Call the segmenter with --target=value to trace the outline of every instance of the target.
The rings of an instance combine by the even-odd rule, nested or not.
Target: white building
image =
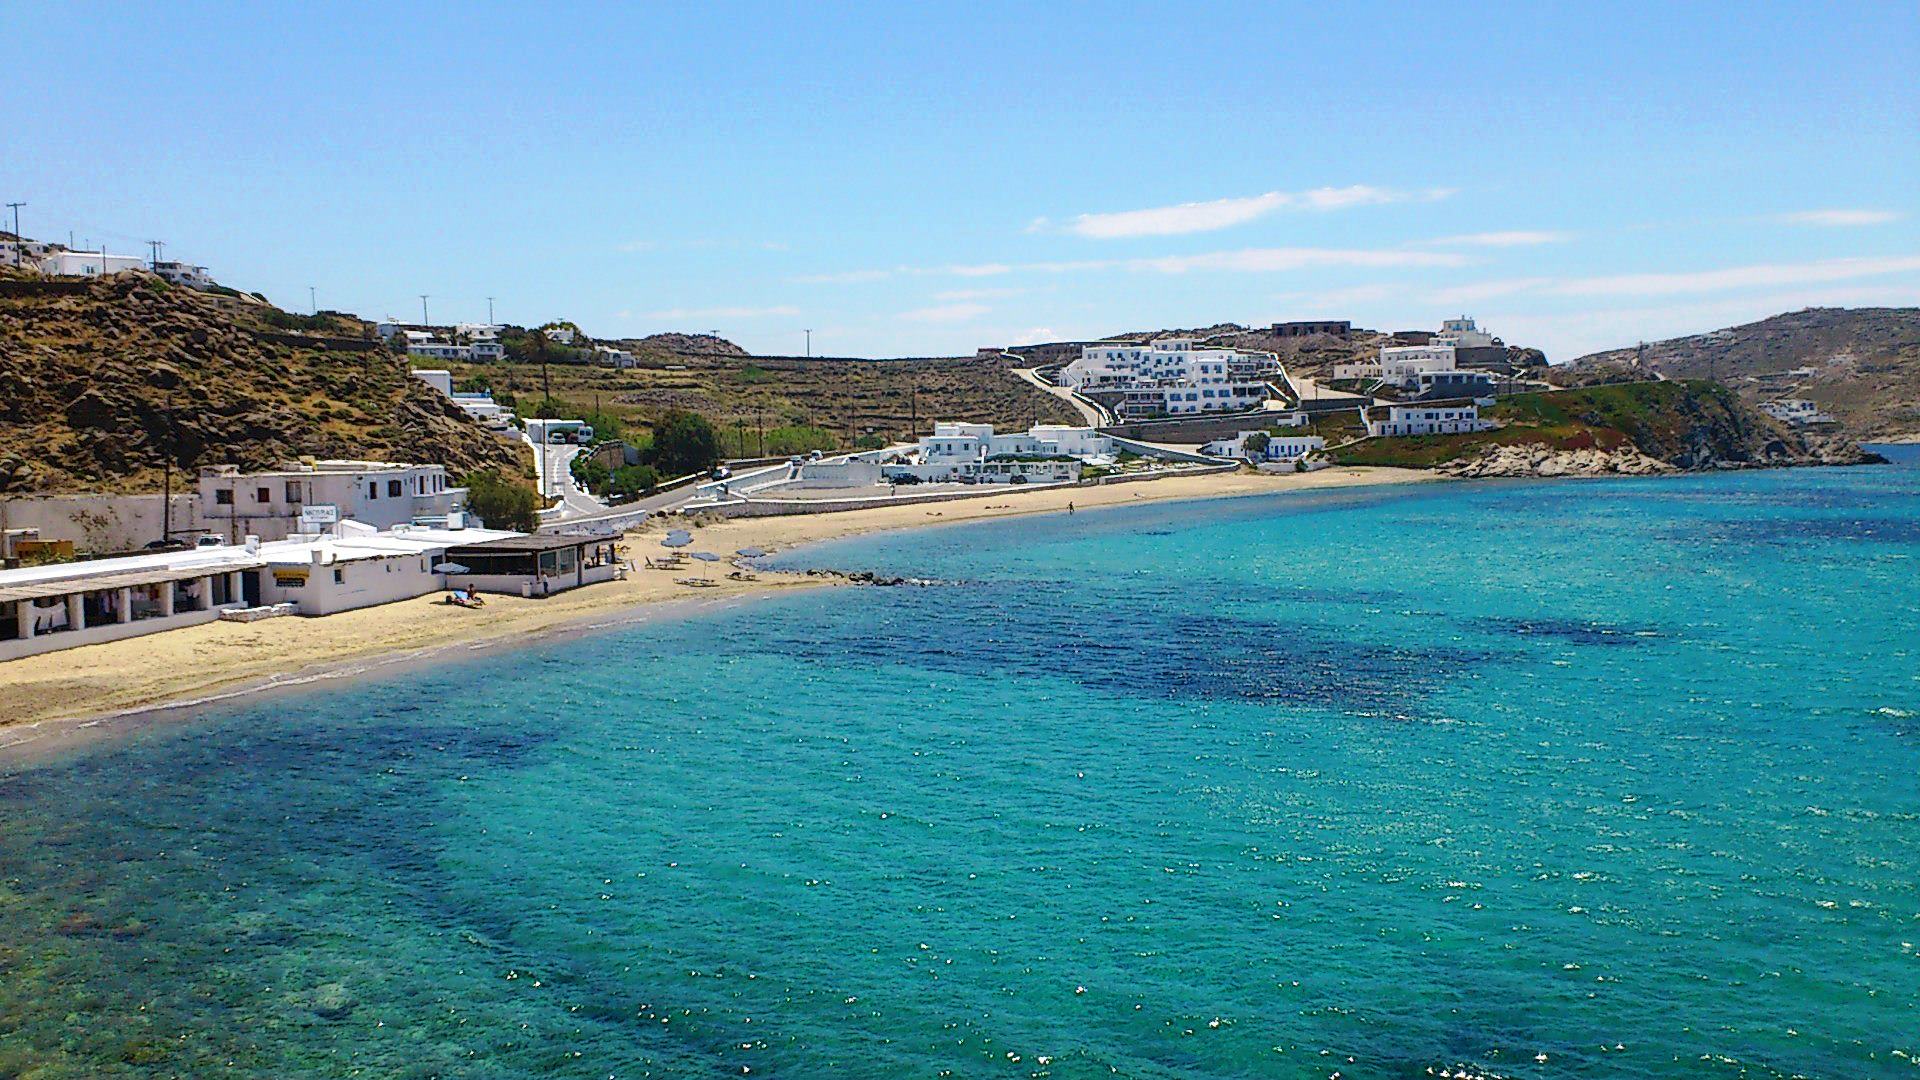
[[[242,544],[0,571],[0,661],[215,621],[223,611],[283,603],[293,605],[297,615],[317,616],[422,596],[456,584],[470,584],[446,557],[451,548],[512,541],[521,534],[472,528],[431,529],[400,525],[384,532],[343,520],[325,529],[267,543],[249,535]],[[610,543],[569,537],[568,541],[592,552],[574,575],[581,583],[617,575]]]
[[[0,661],[187,626],[218,619],[221,610],[246,606],[243,574],[264,565],[255,545],[222,547],[0,570]]]
[[[1457,348],[1487,348],[1499,345],[1499,340],[1492,335],[1478,329],[1473,319],[1463,315],[1458,318],[1443,320],[1441,330],[1430,339],[1430,344],[1451,346]]]
[[[231,542],[252,534],[266,540],[277,540],[346,519],[379,530],[399,525],[443,523],[464,512],[467,489],[451,484],[443,466],[321,459],[269,471],[242,473],[235,465],[202,468],[198,482],[201,520],[212,530],[226,534]]]
[[[1026,432],[997,433],[991,424],[938,422],[932,435],[920,438],[915,463],[884,466],[886,476],[909,474],[928,482],[1077,482],[1085,460],[1112,459],[1113,441],[1091,429],[1051,425],[1038,426]]]
[[[19,265],[38,268],[44,259],[63,248],[61,244],[28,239],[18,240],[0,240],[0,263],[9,266]]]
[[[1367,417],[1368,435],[1376,437],[1387,437],[1469,433],[1494,429],[1497,425],[1493,421],[1479,419],[1478,405],[1470,402],[1432,402],[1415,404],[1398,404],[1369,410]]]
[[[261,544],[258,549],[263,562],[257,587],[259,604],[294,603],[297,615],[318,616],[423,596],[459,583],[457,574],[450,573],[447,551],[454,546],[492,542],[522,534],[481,528],[435,529],[399,525],[385,532],[345,520],[320,533],[295,536],[281,542]]]
[[[211,289],[215,283],[211,277],[207,267],[176,261],[160,261],[153,264],[152,270],[164,279],[175,284],[199,290]]]
[[[545,330],[544,334],[548,339],[557,343],[570,345],[574,342],[575,334],[574,329],[563,327],[553,327]]]
[[[1241,431],[1234,438],[1212,441],[1201,448],[1201,453],[1210,456],[1255,461],[1296,461],[1325,448],[1325,439],[1319,436],[1267,433],[1267,442],[1262,450],[1255,452],[1247,450],[1247,440],[1257,432]]]
[[[497,341],[489,340],[479,340],[468,346],[470,361],[477,363],[490,362],[502,360],[505,356],[505,350],[503,345]]]
[[[82,252],[63,250],[50,253],[41,259],[39,267],[42,273],[55,276],[98,276],[146,268],[146,261],[137,257],[106,254],[99,252]]]
[[[468,346],[429,341],[430,342],[409,342],[407,349],[409,356],[446,361],[467,362],[472,361],[472,347]]]
[[[1426,345],[1422,346],[1382,347],[1380,359],[1380,378],[1386,382],[1405,387],[1416,386],[1419,374],[1456,370],[1456,353],[1453,345]]]
[[[1377,360],[1338,363],[1332,366],[1331,375],[1332,380],[1360,380],[1365,381],[1378,380],[1382,374],[1382,368]]]
[[[1267,380],[1278,368],[1277,358],[1270,354],[1202,347],[1190,339],[1163,339],[1144,344],[1099,344],[1083,346],[1081,357],[1065,366],[1059,375],[1060,384],[1084,394],[1109,393],[1118,397],[1116,412],[1127,417],[1188,414],[1217,411],[1241,411],[1258,407],[1268,394]]]
[[[500,405],[486,392],[458,392],[454,390],[451,372],[443,369],[414,369],[413,375],[440,392],[474,419],[492,430],[504,431],[510,428],[514,419],[512,411]]]
[[[1835,418],[1818,407],[1816,403],[1806,399],[1789,398],[1764,401],[1758,407],[1770,417],[1794,426],[1835,423]]]
[[[637,359],[631,352],[605,345],[599,345],[594,348],[593,359],[596,364],[617,369],[628,369],[637,366]]]
[[[502,326],[498,324],[462,323],[455,327],[454,336],[469,343],[488,342],[497,341]]]

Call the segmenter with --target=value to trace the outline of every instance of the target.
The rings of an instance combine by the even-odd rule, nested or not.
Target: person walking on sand
[[[1069,516],[1073,515],[1075,511],[1074,503],[1071,501],[1069,501],[1068,506]]]

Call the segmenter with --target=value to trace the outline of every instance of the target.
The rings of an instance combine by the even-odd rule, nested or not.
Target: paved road
[[[578,486],[571,474],[571,464],[584,448],[571,444],[549,444],[544,446],[534,445],[535,452],[541,463],[541,491],[550,499],[557,498],[562,501],[556,518],[564,519],[607,512],[609,507]]]
[[[1098,427],[1112,424],[1111,418],[1104,415],[1102,410],[1077,397],[1068,389],[1051,384],[1039,376],[1035,369],[1027,368],[1015,368],[1014,373],[1019,377],[1045,392],[1062,400],[1073,406],[1089,426]]]

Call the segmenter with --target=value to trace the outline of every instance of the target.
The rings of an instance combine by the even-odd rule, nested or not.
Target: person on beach
[[[1075,511],[1074,503],[1071,501],[1069,501],[1068,506],[1069,516],[1073,515]]]

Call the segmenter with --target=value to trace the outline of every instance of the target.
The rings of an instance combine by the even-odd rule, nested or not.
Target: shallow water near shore
[[[936,586],[823,590],[378,676],[364,684],[229,705],[0,782],[0,1075],[692,1076],[1404,1077],[1441,1069],[1504,1077],[1910,1076],[1920,1044],[1920,460],[1883,467],[1594,482],[1443,485],[1142,506],[858,538],[785,555],[785,562],[933,578]]]

